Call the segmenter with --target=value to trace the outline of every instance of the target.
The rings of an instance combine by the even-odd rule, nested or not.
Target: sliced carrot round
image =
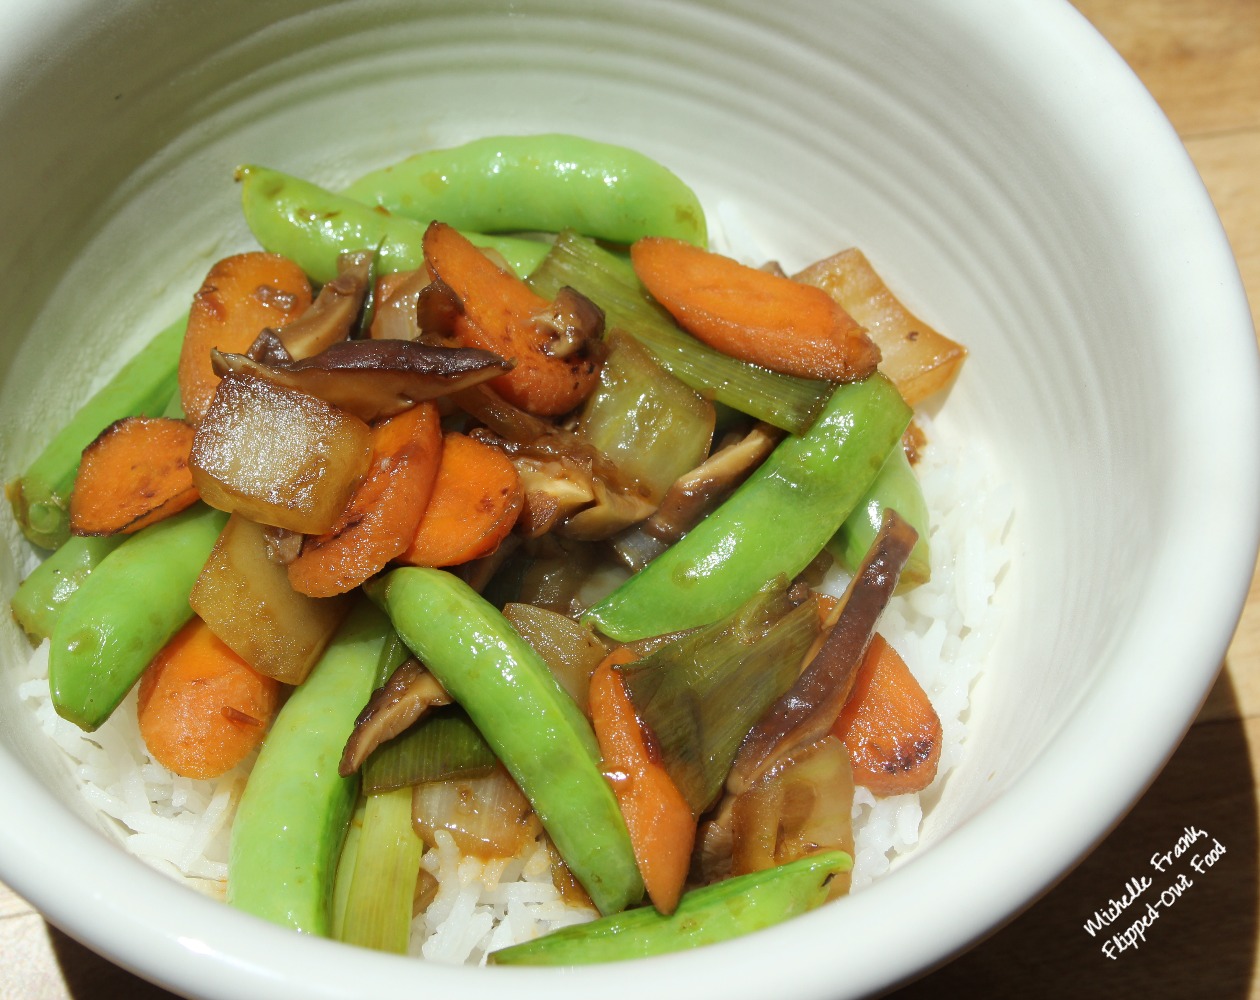
[[[696,820],[684,796],[649,747],[620,673],[613,668],[636,658],[629,649],[622,647],[609,654],[592,675],[589,698],[592,723],[599,743],[605,774],[609,779],[628,828],[637,865],[650,899],[660,912],[668,915],[675,910],[685,883],[696,834]]]
[[[218,639],[199,618],[193,618],[158,654],[142,676],[138,693],[139,730],[151,755],[162,765],[180,776],[202,779],[219,776],[238,764],[261,742],[278,705],[281,685],[256,671]]]
[[[69,504],[71,529],[77,535],[104,535],[130,533],[187,508],[199,498],[188,463],[195,430],[190,425],[179,419],[135,416],[121,419],[108,427],[84,450]]]
[[[631,246],[631,258],[636,273],[647,288],[685,330],[712,347],[738,359],[794,376],[835,381],[851,381],[873,374],[881,355],[861,326],[821,289],[752,267],[677,239],[646,237]]]
[[[300,554],[288,567],[289,580],[295,590],[313,597],[328,597],[347,592],[377,573],[409,547],[433,489],[442,451],[440,419],[435,403],[424,402],[375,426],[372,432],[373,453],[369,473],[355,492],[338,524],[327,534],[307,538]]]
[[[459,433],[446,434],[432,494],[411,543],[398,559],[413,565],[433,567],[455,566],[492,553],[511,531],[522,508],[523,493],[518,474],[511,461],[497,449]]]
[[[561,357],[548,352],[557,335],[535,320],[552,305],[516,276],[498,266],[454,228],[437,222],[430,224],[424,238],[424,255],[430,271],[448,285],[463,304],[464,314],[456,322],[458,337],[467,346],[491,351],[514,362],[515,368],[489,383],[507,401],[535,415],[552,416],[568,413],[587,397],[598,383],[600,364],[588,351],[578,351]]]
[[[193,300],[180,359],[178,376],[181,400],[187,418],[194,425],[199,422],[212,398],[219,379],[211,367],[211,348],[228,353],[245,353],[264,328],[277,329],[296,319],[312,304],[312,291],[306,275],[295,263],[277,254],[249,252],[223,258],[212,267]]]
[[[855,679],[852,691],[832,730],[844,743],[849,752],[855,782],[868,788],[878,797],[923,790],[935,779],[941,750],[942,732],[940,720],[928,697],[900,655],[880,634],[876,633]]]

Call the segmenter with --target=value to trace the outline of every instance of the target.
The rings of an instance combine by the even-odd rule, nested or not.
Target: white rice
[[[970,693],[996,630],[990,604],[1009,557],[1003,540],[1011,515],[1011,490],[996,484],[987,457],[972,446],[963,449],[938,439],[939,432],[926,417],[919,416],[931,442],[916,467],[934,520],[930,537],[932,580],[891,603],[879,627],[924,687],[942,720],[943,744],[937,780],[926,792],[879,799],[859,787],[854,805],[855,854],[852,888],[858,891],[916,848],[925,807],[934,801],[947,774],[963,758]],[[17,689],[51,740],[59,747],[87,802],[126,848],[150,864],[210,895],[222,897],[226,886],[228,830],[251,761],[218,780],[198,781],[174,776],[151,759],[138,733],[134,692],[98,731],[88,735],[55,714],[48,693],[46,643],[30,660],[28,676]],[[440,832],[421,863],[440,883],[435,900],[414,924],[410,951],[432,961],[484,964],[488,952],[594,916],[590,909],[567,904],[553,884],[546,847],[533,846],[519,858],[487,862],[461,856],[450,836]]]

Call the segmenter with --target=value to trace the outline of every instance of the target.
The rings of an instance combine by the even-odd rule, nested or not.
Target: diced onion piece
[[[486,777],[430,782],[416,786],[413,798],[413,819],[416,830],[426,843],[434,843],[434,833],[440,829],[449,832],[462,853],[486,857],[513,857],[542,831],[541,824],[525,796],[503,767],[499,767]]]
[[[623,332],[614,329],[608,336],[609,353],[600,374],[599,385],[588,399],[578,428],[584,437],[616,464],[625,475],[641,484],[652,501],[657,502],[677,479],[700,464],[708,455],[715,423],[715,411],[712,403],[697,394],[663,368],[645,347]]]
[[[868,332],[883,354],[880,368],[894,383],[906,401],[912,406],[944,387],[952,379],[966,357],[965,348],[937,331],[908,311],[887,286],[860,250],[852,248],[813,264],[793,278],[823,289]]]
[[[504,615],[512,625],[544,659],[561,685],[574,699],[582,710],[587,714],[589,685],[592,674],[607,653],[607,648],[591,629],[560,613],[529,604],[511,603],[502,608]]]
[[[772,868],[822,851],[843,850],[852,855],[854,846],[851,817],[854,793],[854,780],[846,747],[837,737],[828,736],[777,761],[774,766],[734,800],[732,808],[732,876]],[[830,899],[848,893],[850,876],[847,871],[832,881]]]
[[[316,599],[296,592],[289,582],[285,567],[269,558],[265,528],[239,515],[230,517],[190,594],[190,604],[212,632],[255,670],[288,684],[302,683],[352,605],[347,597]]]

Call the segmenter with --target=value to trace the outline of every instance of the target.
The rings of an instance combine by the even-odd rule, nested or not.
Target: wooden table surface
[[[1260,578],[1253,578],[1248,602],[1219,679],[1197,721],[1166,769],[1129,816],[1072,875],[1012,924],[954,962],[894,994],[900,1000],[939,996],[1108,998],[1260,1000],[1256,775],[1260,762]],[[1124,56],[1165,110],[1199,169],[1221,215],[1242,272],[1255,318],[1260,311],[1260,0],[1077,0],[1077,6]],[[45,923],[22,899],[0,884],[0,1000],[157,1000],[171,996],[106,962]],[[1225,854],[1151,928],[1147,945],[1109,961],[1083,929],[1083,921],[1146,867],[1153,852],[1170,848],[1187,825],[1203,829],[1225,847]]]

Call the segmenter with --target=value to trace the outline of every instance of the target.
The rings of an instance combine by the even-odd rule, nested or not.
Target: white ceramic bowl
[[[732,202],[769,253],[795,266],[851,243],[861,246],[914,307],[972,349],[946,413],[953,426],[990,447],[1015,488],[1014,563],[1001,596],[1002,632],[979,690],[966,762],[950,778],[915,860],[860,895],[744,941],[622,968],[567,972],[446,968],[361,951],[272,928],[167,881],[103,837],[7,683],[0,687],[0,875],[67,932],[118,962],[179,992],[204,997],[333,998],[394,995],[547,997],[849,997],[884,987],[947,958],[1017,911],[1068,869],[1127,809],[1172,751],[1210,685],[1237,617],[1256,550],[1260,413],[1255,343],[1236,272],[1210,202],[1168,124],[1117,55],[1061,0],[915,2],[488,0],[179,3],[9,0],[0,11],[0,316],[0,454],[6,480],[19,471],[88,390],[182,306],[213,258],[249,245],[230,178],[237,162],[262,162],[331,184],[411,151],[501,132],[570,131],[634,146],[672,165],[711,205]],[[0,574],[6,601],[28,552],[6,517]],[[5,620],[0,648],[6,680],[25,643]]]

